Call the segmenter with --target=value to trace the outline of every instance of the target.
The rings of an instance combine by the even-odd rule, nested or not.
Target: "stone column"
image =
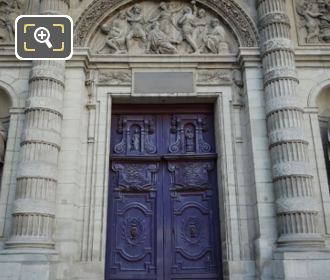
[[[324,243],[320,235],[318,223],[318,206],[313,193],[313,179],[308,163],[308,143],[305,136],[304,127],[304,117],[303,107],[297,89],[299,81],[296,74],[295,57],[293,43],[290,37],[290,21],[286,11],[286,5],[285,0],[259,0],[257,6],[261,44],[263,69],[264,73],[264,88],[266,97],[266,109],[270,154],[271,153],[273,181],[276,197],[279,237],[277,241],[278,247],[286,247],[291,248],[321,247]]]
[[[25,110],[25,125],[21,141],[21,154],[17,177],[16,194],[12,214],[12,230],[10,239],[6,243],[6,249],[54,249],[54,243],[52,237],[55,218],[55,197],[57,186],[58,158],[61,142],[61,132],[65,65],[65,61],[34,61],[30,75],[29,88],[29,92]],[[40,7],[41,14],[66,14],[69,7],[69,0],[41,0]]]

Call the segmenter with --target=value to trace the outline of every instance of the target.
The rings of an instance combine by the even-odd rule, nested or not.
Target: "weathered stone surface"
[[[214,133],[218,156],[217,165],[223,274],[223,279],[275,280],[329,279],[330,198],[326,168],[327,158],[321,141],[319,123],[330,118],[329,70],[330,53],[325,36],[327,27],[324,1],[308,1],[231,0],[171,1],[77,0],[55,0],[27,1],[28,10],[36,13],[41,8],[43,14],[64,14],[70,3],[69,14],[74,17],[76,46],[74,58],[66,63],[45,61],[30,63],[15,60],[7,22],[3,25],[0,11],[0,95],[4,92],[12,99],[12,106],[0,96],[0,120],[4,123],[6,144],[0,198],[0,280],[103,280],[107,247],[108,203],[109,162],[111,131],[111,112],[113,103],[148,103],[153,104],[214,103]],[[149,119],[145,119],[144,130],[148,130]],[[115,28],[127,27],[123,34]],[[254,26],[259,17],[259,32]],[[192,25],[193,31],[189,42],[188,36]],[[139,20],[139,25],[132,24],[134,18]],[[320,15],[313,14],[318,7]]]

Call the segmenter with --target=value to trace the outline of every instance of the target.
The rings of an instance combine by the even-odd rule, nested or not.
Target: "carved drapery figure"
[[[159,28],[159,23],[157,22],[153,22],[148,28],[148,41],[147,52],[152,52],[160,54],[173,54],[177,53],[177,49],[171,44],[168,38],[164,32]]]
[[[7,138],[7,134],[6,130],[1,121],[0,122],[0,164],[2,165],[4,162],[5,150]]]
[[[194,53],[199,53],[199,49],[196,42],[193,37],[194,32],[195,28],[197,25],[196,17],[195,16],[192,12],[191,8],[187,6],[183,10],[183,14],[181,18],[179,19],[178,24],[182,27],[183,37],[192,48]]]
[[[306,35],[304,39],[305,43],[309,44],[324,43],[330,43],[330,0],[306,0],[302,1],[300,0],[296,0],[296,11],[300,18],[300,27],[304,27],[306,31]]]
[[[140,53],[170,54],[185,53],[209,53],[218,54],[223,52],[227,53],[229,48],[227,43],[224,28],[220,25],[220,21],[204,9],[197,7],[196,2],[192,0],[191,4],[174,2],[162,2],[154,8],[150,8],[151,2],[146,3],[142,2],[121,10],[116,18],[112,20],[109,24],[103,24],[100,29],[103,34],[107,36],[106,42],[98,52],[101,53],[108,47],[111,53],[118,54],[135,52]]]
[[[102,32],[108,35],[107,41],[106,42],[104,46],[98,51],[99,53],[103,51],[107,46],[115,51],[114,53],[125,53],[127,52],[126,45],[126,37],[128,30],[129,26],[127,22],[127,16],[125,12],[124,11],[120,11],[117,18],[114,20],[110,26],[104,24],[101,28]]]
[[[207,22],[206,11],[203,9],[197,9],[196,4],[194,4],[194,8],[195,22],[196,27],[194,33],[194,37],[198,47],[201,51],[204,47],[204,43],[203,39],[206,29],[208,23]]]
[[[126,37],[126,42],[128,51],[130,49],[129,42],[132,39],[139,39],[145,42],[147,41],[146,34],[143,27],[144,21],[142,13],[142,9],[141,5],[137,4],[136,4],[128,11],[127,12],[127,21],[130,23],[131,27]]]
[[[139,129],[135,128],[132,136],[131,143],[131,151],[139,152],[140,150],[140,139],[141,137]]]
[[[23,1],[15,0],[1,0],[0,3],[0,42],[11,41],[15,40],[14,39],[15,25],[15,20],[17,16],[21,14],[22,12]]]
[[[329,43],[330,41],[330,1],[325,2],[325,0],[323,4],[321,7],[322,15],[320,19],[320,36],[323,41]]]
[[[224,52],[228,52],[229,48],[228,49],[228,45],[225,41],[225,32],[223,28],[217,19],[212,19],[210,25],[207,29],[207,31],[204,37],[204,41],[206,46],[212,53],[216,54]]]
[[[159,29],[165,33],[169,42],[175,43],[179,43],[182,41],[182,37],[181,33],[174,20],[173,15],[173,14],[181,9],[181,7],[180,6],[175,8],[170,9],[169,5],[165,2],[161,2],[158,9],[160,10],[158,14],[154,17],[149,20],[151,22],[159,21]]]
[[[322,14],[317,11],[318,9],[317,5],[314,3],[309,3],[305,2],[302,4],[297,6],[297,12],[304,20],[304,25],[306,29],[307,33],[306,39],[306,43],[317,43],[319,40],[319,22],[318,17],[322,16]]]

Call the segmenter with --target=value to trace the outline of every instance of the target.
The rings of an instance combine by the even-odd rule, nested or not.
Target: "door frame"
[[[90,193],[89,202],[86,208],[87,218],[83,225],[84,229],[82,240],[82,259],[88,261],[97,259],[105,272],[105,259],[107,231],[106,226],[108,218],[108,191],[111,127],[112,104],[125,103],[144,103],[161,104],[165,101],[171,103],[210,103],[214,104],[214,118],[216,151],[219,155],[217,162],[217,168],[220,222],[222,263],[224,278],[228,278],[230,263],[235,260],[240,260],[241,241],[240,224],[239,218],[232,219],[232,217],[239,217],[239,213],[237,197],[237,179],[233,175],[236,171],[236,164],[234,156],[234,143],[233,134],[234,120],[232,103],[235,90],[232,85],[209,86],[205,89],[197,87],[197,92],[190,94],[160,96],[156,94],[148,94],[137,97],[132,96],[130,87],[126,87],[94,85],[93,96],[95,102],[88,107],[88,131],[89,147],[87,151],[86,179],[85,193]],[[92,215],[87,214],[92,211]]]

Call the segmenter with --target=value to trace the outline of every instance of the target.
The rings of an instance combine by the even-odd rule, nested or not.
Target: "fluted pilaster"
[[[34,61],[30,74],[28,99],[26,103],[25,114],[25,125],[21,141],[21,152],[16,185],[16,194],[12,214],[12,229],[11,236],[6,245],[7,249],[54,249],[54,243],[52,238],[55,219],[55,204],[58,175],[58,155],[60,150],[61,140],[62,110],[63,104],[65,61]],[[65,14],[68,9],[68,1],[60,0],[42,0],[40,4],[41,5],[40,14]]]
[[[285,0],[258,0],[259,29],[260,33],[264,76],[264,83],[266,98],[266,110],[273,179],[276,196],[279,232],[278,247],[323,246],[323,241],[320,235],[319,228],[317,223],[318,205],[314,197],[311,171],[308,162],[308,142],[305,137],[304,126],[303,107],[297,91],[299,81],[296,74],[294,47],[290,35],[290,21],[286,11],[286,5]]]

